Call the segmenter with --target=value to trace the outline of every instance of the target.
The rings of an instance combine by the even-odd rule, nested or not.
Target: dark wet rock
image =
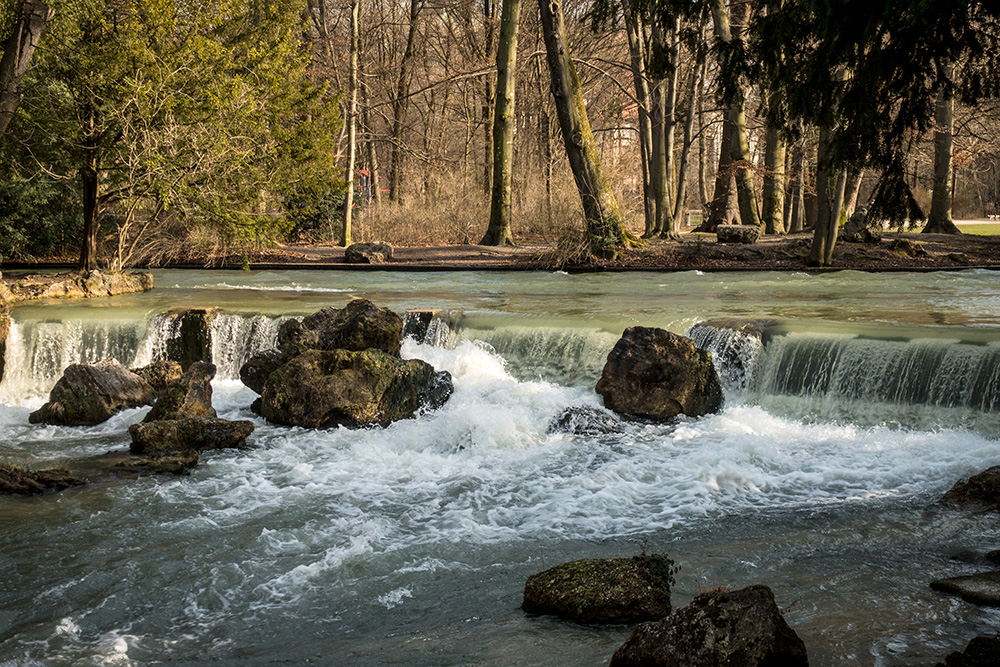
[[[991,550],[985,554],[985,558],[988,562],[1000,564],[1000,550]]]
[[[403,336],[412,338],[418,342],[425,342],[429,330],[432,322],[437,314],[441,312],[440,310],[411,310],[406,312],[404,319],[404,323]]]
[[[979,605],[992,606],[1000,606],[1000,570],[985,573],[941,579],[931,582],[930,587],[938,591],[957,595],[968,602]]]
[[[741,225],[734,224],[730,225],[718,225],[716,229],[717,243],[745,244],[753,244],[757,242],[760,236],[760,227],[753,225]]]
[[[920,244],[904,237],[900,237],[892,241],[888,246],[890,250],[900,255],[911,258],[920,257],[927,257],[928,253]]]
[[[153,401],[156,391],[150,384],[111,358],[96,364],[74,364],[68,367],[50,393],[48,402],[29,416],[29,422],[71,425],[93,425],[102,423],[121,410],[146,405]]]
[[[129,452],[136,455],[145,455],[192,450],[201,451],[224,448],[243,447],[246,443],[246,439],[254,430],[254,423],[245,420],[231,421],[212,417],[203,416],[138,423],[128,428],[132,441]]]
[[[868,218],[866,207],[860,207],[850,218],[841,229],[839,233],[840,240],[855,243],[878,244],[882,238],[882,221]]]
[[[622,421],[613,414],[601,409],[590,407],[573,406],[566,409],[560,416],[553,420],[548,429],[548,433],[566,433],[585,436],[596,436],[622,432]]]
[[[315,428],[342,425],[353,427],[388,424],[397,420],[411,418],[419,409],[440,407],[453,391],[450,373],[435,371],[428,363],[418,360],[405,361],[379,350],[369,349],[359,351],[335,350],[308,350],[277,369],[266,379],[257,409],[263,417],[274,423]]]
[[[975,564],[976,563],[982,563],[987,561],[986,554],[972,549],[963,549],[950,556],[950,559],[959,562]]]
[[[690,604],[660,621],[641,624],[611,658],[611,667],[645,666],[652,667],[806,667],[808,663],[805,645],[783,618],[770,589],[765,586],[752,586],[738,591],[710,593],[699,596]]]
[[[134,455],[126,451],[113,452],[88,460],[86,464],[92,474],[102,474],[113,473],[117,475],[126,474],[188,474],[199,462],[199,451],[191,450],[169,452],[147,455]]]
[[[671,612],[670,589],[673,578],[673,562],[665,556],[653,555],[629,558],[585,559],[562,564],[529,577],[525,585],[522,609],[528,613],[555,615],[565,619],[583,623],[632,623],[662,618]]]
[[[163,391],[172,382],[180,378],[183,374],[183,370],[178,362],[171,360],[160,360],[143,367],[131,369],[131,371],[146,381],[158,392]]]
[[[2,380],[5,368],[6,345],[10,330],[10,316],[9,305],[0,297],[0,380]]]
[[[680,414],[698,416],[715,412],[722,407],[723,394],[720,382],[709,352],[697,348],[692,340],[658,328],[631,327],[626,330],[609,355],[595,391],[603,396],[606,407],[620,414],[627,414],[657,420],[668,420]]]
[[[167,340],[166,347],[166,358],[179,362],[184,371],[197,361],[212,362],[212,324],[217,316],[219,310],[215,308],[208,309],[188,309],[180,311],[172,311],[168,315],[177,321],[177,335]]]
[[[1000,635],[993,636],[980,636],[973,638],[963,652],[954,652],[947,657],[944,662],[938,663],[935,667],[1000,667]]]
[[[244,385],[259,394],[262,393],[264,384],[268,377],[285,362],[285,358],[279,349],[271,349],[254,354],[240,369],[240,378]]]
[[[346,248],[344,258],[345,263],[364,264],[382,264],[392,259],[393,254],[393,250],[392,246],[386,243],[376,242],[368,243],[355,243]]]
[[[84,482],[73,475],[66,469],[59,468],[37,471],[27,470],[11,464],[0,464],[0,495],[34,495],[54,491],[59,491],[69,487],[83,484]]]
[[[942,501],[947,504],[975,509],[983,509],[1000,510],[1000,466],[994,466],[965,480],[957,482],[943,497]]]
[[[212,363],[195,362],[182,376],[172,382],[160,392],[153,407],[144,419],[145,422],[202,416],[215,417],[216,412],[212,405],[212,389],[211,382],[216,373],[216,368]]]

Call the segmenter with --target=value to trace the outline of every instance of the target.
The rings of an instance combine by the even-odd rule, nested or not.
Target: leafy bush
[[[0,179],[0,258],[24,259],[70,249],[75,251],[81,243],[83,220],[79,194],[72,188],[76,183],[45,178],[26,180],[11,173]]]

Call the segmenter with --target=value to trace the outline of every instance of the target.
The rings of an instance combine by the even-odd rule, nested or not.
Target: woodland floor
[[[443,270],[447,269],[500,270],[564,269],[572,271],[633,270],[673,271],[678,270],[770,270],[799,271],[808,270],[805,262],[812,242],[812,232],[791,235],[764,236],[754,245],[717,244],[713,235],[685,233],[679,241],[653,240],[615,260],[573,261],[572,256],[551,245],[527,244],[511,247],[492,247],[472,245],[396,247],[391,261],[384,265],[370,266],[348,265],[343,261],[344,249],[335,246],[291,245],[266,250],[252,260],[251,268],[286,267],[375,268],[409,270]],[[919,233],[886,233],[879,244],[866,244],[838,242],[835,247],[833,270],[848,269],[868,271],[953,269],[977,267],[1000,268],[1000,236],[923,234]],[[899,239],[910,240],[912,244],[898,243]],[[911,255],[914,245],[917,249],[915,256]],[[899,245],[909,245],[909,252]]]
[[[578,261],[573,254],[553,244],[528,242],[512,247],[494,247],[475,245],[396,247],[391,261],[381,265],[346,264],[343,249],[334,245],[294,244],[265,249],[249,259],[251,269],[323,268],[357,270],[539,270],[596,271],[648,270],[655,271],[725,271],[744,270],[815,271],[805,266],[812,240],[812,231],[790,235],[763,236],[753,245],[720,244],[709,234],[684,233],[680,240],[649,240],[641,247],[629,250],[620,259]],[[837,241],[832,270],[890,271],[909,270],[951,270],[965,268],[1000,268],[1000,235],[961,234],[953,235],[887,232],[880,243],[865,244]],[[44,263],[3,265],[3,282],[13,289],[18,282],[24,283],[33,269],[72,269],[72,257],[50,258]],[[189,261],[171,266],[179,268],[243,268],[243,257],[225,261]],[[29,281],[43,285],[56,278],[46,270],[46,275],[32,275]]]

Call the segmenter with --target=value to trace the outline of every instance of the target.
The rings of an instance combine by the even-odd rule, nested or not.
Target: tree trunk
[[[567,43],[562,8],[558,0],[539,0],[542,27],[551,79],[551,86],[564,143],[580,197],[586,221],[590,251],[597,256],[610,258],[618,255],[620,248],[633,244],[636,240],[625,227],[619,207],[602,168],[588,119],[580,85]]]
[[[766,234],[785,234],[784,215],[784,205],[786,182],[785,172],[786,150],[785,140],[778,129],[769,127],[767,131],[765,153],[765,170],[763,188],[763,216]]]
[[[941,66],[940,76],[942,85],[937,95],[935,110],[935,125],[934,142],[935,152],[932,197],[930,213],[923,232],[957,234],[961,233],[952,219],[952,177],[954,96],[953,86],[954,64],[946,63]]]
[[[794,178],[791,208],[788,233],[795,233],[803,231],[805,224],[805,139],[801,138],[794,146],[792,156],[792,171]]]
[[[699,231],[714,233],[718,224],[725,224],[729,222],[729,212],[731,207],[732,189],[732,173],[731,169],[732,157],[729,149],[732,139],[732,125],[723,120],[720,141],[720,149],[713,196],[708,205],[708,216],[700,227]]]
[[[83,272],[94,270],[98,268],[98,257],[99,205],[99,176],[98,161],[95,155],[89,155],[86,159],[84,167],[80,171],[83,211],[83,236],[77,270]]]
[[[655,222],[655,195],[651,178],[652,138],[652,126],[650,112],[652,103],[646,70],[645,53],[645,32],[639,15],[634,6],[635,0],[622,0],[625,27],[629,45],[630,61],[637,101],[639,126],[640,162],[642,176],[645,229],[645,236],[651,235]]]
[[[54,11],[49,8],[43,0],[25,0],[20,6],[18,18],[6,43],[0,65],[0,137],[4,134],[21,101],[20,84],[26,72],[33,53],[40,39],[46,25],[54,16]]]
[[[818,203],[818,212],[813,241],[807,262],[808,266],[823,267],[831,265],[839,227],[840,214],[843,204],[846,185],[846,171],[840,170],[834,186],[831,182],[831,174],[826,158],[832,130],[827,128],[821,128],[820,132],[817,179],[816,184]]]
[[[664,154],[662,163],[663,167],[662,178],[664,193],[662,200],[662,213],[658,204],[657,213],[657,227],[662,238],[679,238],[679,232],[674,227],[677,188],[675,186],[674,148],[677,120],[676,105],[677,107],[680,65],[679,58],[680,39],[679,35],[680,23],[679,19],[672,19],[666,34],[665,42],[670,64],[670,72],[664,83],[662,149]]]
[[[675,206],[671,228],[671,237],[679,237],[686,211],[688,172],[690,161],[690,155],[693,143],[693,134],[697,105],[697,93],[701,86],[705,70],[705,62],[696,63],[694,70],[691,73],[691,78],[688,89],[688,98],[687,113],[683,133],[683,146],[679,165]],[[702,32],[704,32],[704,24],[702,24]]]
[[[538,145],[544,179],[545,199],[545,217],[547,225],[552,223],[553,200],[552,178],[553,174],[553,165],[551,139],[551,118],[545,103],[545,87],[543,81],[543,69],[541,59],[535,58],[535,70],[538,98]]]
[[[850,174],[847,183],[845,195],[845,216],[849,219],[857,209],[857,200],[860,192],[860,188],[864,175],[865,171],[862,169]]]
[[[346,194],[344,204],[343,224],[340,245],[346,248],[351,244],[351,232],[354,191],[354,178],[356,155],[356,137],[358,89],[359,12],[360,0],[351,0],[351,31],[350,54],[348,130],[348,157],[346,175]]]
[[[402,59],[396,86],[396,91],[392,106],[393,112],[392,139],[392,147],[390,153],[389,178],[389,197],[392,202],[397,203],[401,202],[402,164],[402,148],[405,117],[409,102],[410,68],[415,55],[415,43],[419,14],[423,6],[424,0],[410,0],[409,23],[406,46]]]
[[[511,229],[511,214],[515,120],[515,79],[520,8],[521,0],[503,0],[499,45],[496,58],[497,72],[497,84],[493,131],[493,176],[490,217],[488,229],[480,244],[485,245],[514,245]]]

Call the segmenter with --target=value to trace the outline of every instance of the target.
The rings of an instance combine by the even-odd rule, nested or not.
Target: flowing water
[[[215,404],[221,416],[257,422],[249,450],[208,453],[190,476],[107,481],[41,497],[6,499],[0,505],[0,665],[288,664],[363,665],[603,665],[629,634],[627,626],[585,627],[519,611],[524,580],[532,573],[571,559],[665,550],[681,565],[673,598],[680,607],[701,590],[767,583],[817,665],[927,665],[1000,625],[1000,609],[981,608],[929,590],[929,580],[984,569],[950,558],[962,549],[1000,549],[996,516],[955,512],[934,503],[956,480],[1000,462],[1000,275],[983,271],[919,274],[666,274],[247,272],[159,271],[153,293],[76,303],[54,302],[17,306],[0,391],[0,461],[39,467],[128,446],[127,430],[146,410],[130,410],[95,428],[29,426],[27,419],[68,364],[113,356],[130,366],[160,357],[176,323],[162,314],[172,308],[220,306],[214,326]],[[403,355],[424,359],[454,375],[455,393],[442,409],[383,429],[314,431],[267,425],[247,409],[256,395],[235,379],[246,355],[270,346],[281,319],[344,303],[357,295],[398,310],[441,309],[430,345],[407,340]],[[691,335],[713,350],[726,388],[726,406],[718,415],[661,425],[625,421],[609,431],[594,387],[607,354],[625,326],[659,326]],[[696,323],[722,318],[753,322],[759,337]],[[577,409],[574,429],[556,426],[568,408]]]

